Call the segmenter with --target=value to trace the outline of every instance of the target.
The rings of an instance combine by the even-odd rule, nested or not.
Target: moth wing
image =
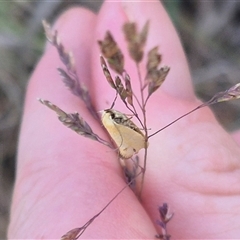
[[[145,140],[143,135],[136,131],[126,126],[122,125],[116,125],[117,130],[118,128],[119,133],[117,141],[115,141],[117,145],[119,148],[120,155],[124,158],[129,158],[133,156],[135,154],[141,149],[144,148],[145,144]]]

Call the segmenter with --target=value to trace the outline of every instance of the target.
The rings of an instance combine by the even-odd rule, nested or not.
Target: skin
[[[17,168],[17,176],[14,190],[8,234],[9,239],[57,239],[73,228],[82,226],[94,215],[102,209],[111,198],[125,186],[121,169],[117,160],[117,154],[101,144],[80,136],[63,126],[57,119],[55,114],[37,101],[38,97],[49,100],[68,112],[78,111],[99,135],[107,139],[107,135],[100,123],[95,121],[88,112],[81,100],[72,95],[61,82],[55,67],[62,66],[55,49],[48,44],[30,79],[27,90],[19,142]],[[240,238],[240,166],[239,133],[234,133],[234,138],[223,130],[208,108],[204,108],[183,119],[150,139],[148,157],[147,170],[141,204],[130,189],[126,189],[84,233],[83,238],[125,238],[130,239],[153,238],[160,229],[155,223],[159,216],[157,209],[163,202],[167,202],[175,214],[168,226],[168,230],[173,239],[227,239]],[[146,50],[158,45],[163,56],[163,64],[171,67],[170,73],[160,90],[150,97],[147,109],[148,125],[153,132],[200,104],[194,95],[188,65],[178,37],[165,11],[159,2],[150,2],[140,1],[135,3],[105,2],[99,14],[95,15],[87,10],[79,8],[71,9],[59,17],[54,27],[59,30],[59,35],[65,47],[73,51],[76,62],[76,67],[79,77],[89,88],[96,110],[102,110],[110,107],[114,92],[104,78],[99,61],[99,51],[96,41],[103,38],[106,30],[110,30],[126,56],[126,69],[131,77],[133,87],[137,87],[137,77],[135,64],[127,57],[126,46],[121,30],[122,24],[128,20],[135,21],[142,27],[146,20],[150,19],[150,30]],[[127,112],[119,100],[115,107],[118,111]],[[144,63],[140,67],[144,72]]]

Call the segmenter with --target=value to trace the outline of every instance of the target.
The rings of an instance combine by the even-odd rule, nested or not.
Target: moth
[[[145,136],[137,126],[124,114],[118,111],[111,109],[107,109],[102,112],[102,122],[107,131],[117,146],[118,147],[120,156],[125,159],[131,158],[134,154],[138,153],[138,151],[146,146],[148,147],[148,141],[145,146],[145,140],[146,142]]]

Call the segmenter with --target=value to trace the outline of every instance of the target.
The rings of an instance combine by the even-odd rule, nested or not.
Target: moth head
[[[116,111],[111,109],[105,109],[107,110],[103,110],[103,115],[105,115],[109,117],[110,119],[114,119],[116,115]]]
[[[111,109],[107,109],[102,111],[102,122],[105,118],[106,121],[106,119],[111,120],[117,124],[121,124],[125,121],[128,120],[128,117],[124,114],[118,111]]]

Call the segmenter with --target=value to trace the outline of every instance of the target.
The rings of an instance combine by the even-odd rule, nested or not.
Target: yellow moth
[[[145,147],[145,136],[144,135],[136,125],[124,114],[118,111],[111,109],[107,109],[102,112],[102,123],[117,146],[121,157],[126,159],[130,158],[135,154],[141,149]],[[146,146],[148,146],[147,142]]]

